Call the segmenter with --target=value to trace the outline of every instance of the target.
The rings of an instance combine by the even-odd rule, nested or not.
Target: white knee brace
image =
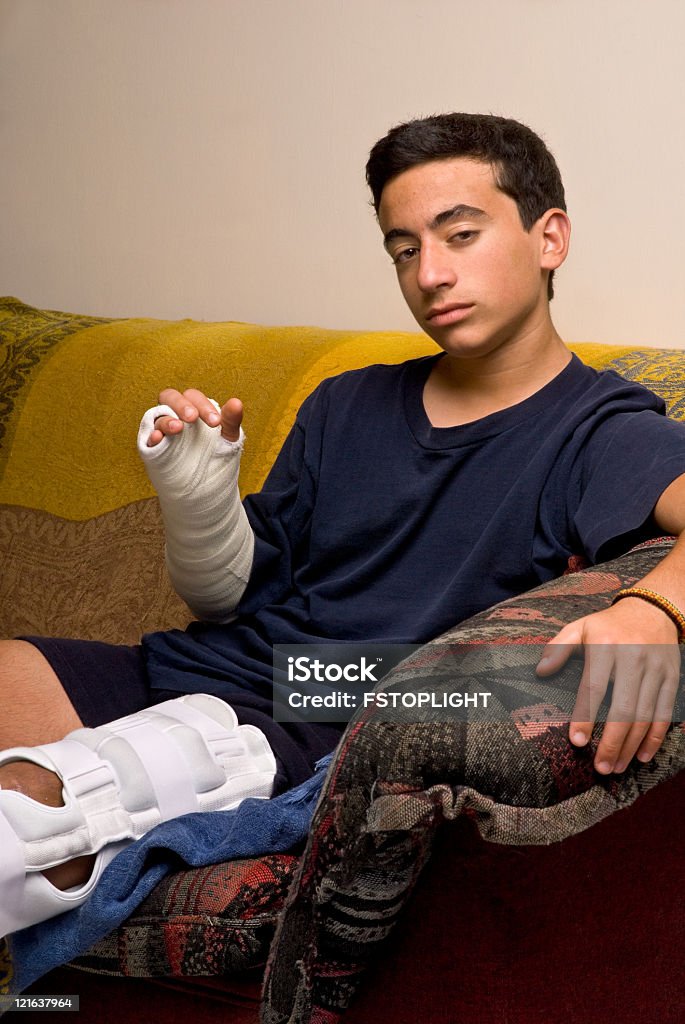
[[[190,812],[230,809],[247,797],[267,798],[271,795],[276,768],[275,758],[262,731],[250,725],[239,726],[234,711],[219,698],[193,693],[94,729],[77,729],[59,742],[31,748],[17,747],[0,753],[0,765],[19,760],[29,761],[55,772],[62,780],[64,807],[49,807],[13,790],[0,790],[0,937],[81,905],[92,891],[104,868],[121,849],[159,823]],[[79,888],[60,892],[40,872],[85,854],[98,854],[89,882]]]

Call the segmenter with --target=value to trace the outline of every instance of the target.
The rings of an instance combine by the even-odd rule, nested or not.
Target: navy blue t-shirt
[[[256,538],[253,568],[235,620],[228,624],[192,623],[188,630],[149,634],[143,640],[152,687],[162,690],[214,692],[233,704],[240,721],[251,721],[265,730],[291,783],[309,773],[313,760],[336,743],[336,727],[273,723],[272,714],[272,645],[324,641],[426,642],[474,613],[562,574],[571,554],[601,561],[658,532],[650,516],[662,491],[685,470],[685,425],[666,419],[663,401],[639,384],[628,382],[611,371],[597,372],[574,356],[565,369],[537,393],[518,404],[462,426],[433,428],[423,406],[423,388],[439,354],[396,365],[377,365],[324,380],[306,401],[261,491],[244,501]]]

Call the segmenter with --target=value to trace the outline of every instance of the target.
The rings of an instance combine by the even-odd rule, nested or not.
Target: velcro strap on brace
[[[63,788],[78,801],[87,800],[95,794],[98,802],[104,802],[113,806],[118,799],[117,793],[118,787],[112,766],[82,744],[67,737],[64,740],[50,744],[44,744],[41,748],[55,767],[63,783]]]
[[[145,769],[154,791],[161,820],[168,820],[198,809],[197,795],[190,774],[190,766],[182,751],[169,735],[161,731],[150,721],[137,722],[129,720],[113,731],[127,742],[135,752]]]

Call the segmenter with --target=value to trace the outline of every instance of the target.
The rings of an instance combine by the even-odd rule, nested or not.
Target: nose
[[[428,292],[437,290],[442,287],[451,286],[456,283],[457,276],[453,254],[436,240],[429,239],[423,241],[420,248],[417,278],[417,284],[421,290]]]

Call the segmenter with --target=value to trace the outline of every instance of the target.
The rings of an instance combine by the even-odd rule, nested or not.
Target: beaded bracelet
[[[613,598],[612,605],[623,598],[628,597],[635,597],[644,600],[661,609],[673,622],[676,626],[678,631],[678,639],[680,643],[685,642],[685,615],[671,602],[659,593],[640,587],[631,587],[620,590]]]

